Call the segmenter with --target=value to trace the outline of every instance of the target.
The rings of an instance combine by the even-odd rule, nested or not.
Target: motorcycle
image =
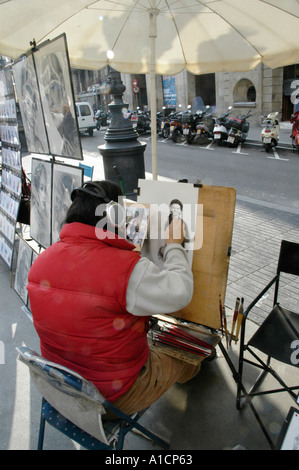
[[[165,139],[169,138],[170,136],[171,131],[170,126],[171,128],[171,122],[176,121],[176,119],[178,119],[179,112],[173,112],[169,114],[162,119],[160,129],[161,127],[160,135]]]
[[[100,130],[101,126],[107,126],[108,113],[103,112],[105,111],[99,110],[95,112],[96,125],[96,129],[99,130]]]
[[[213,131],[213,138],[217,145],[221,145],[223,143],[227,141],[229,128],[230,128],[229,124],[229,120],[228,117],[233,106],[229,106],[227,112],[220,115],[218,117],[216,120],[215,125]]]
[[[163,113],[161,112],[157,112],[156,116],[157,134],[160,135],[161,135],[161,127],[164,117]]]
[[[196,127],[199,123],[201,119],[201,114],[197,113],[191,114],[193,113],[185,113],[183,116],[183,134],[188,144],[192,144],[196,135]]]
[[[180,112],[175,114],[170,122],[170,132],[169,136],[172,140],[176,144],[181,138],[183,134],[182,119],[182,112]]]
[[[280,134],[280,125],[277,117],[279,113],[277,112],[269,113],[262,123],[262,130],[261,134],[262,142],[266,152],[270,151],[272,147],[276,147],[278,143]]]
[[[251,115],[249,110],[249,112],[248,113],[237,118],[230,118],[229,121],[229,125],[230,127],[228,135],[227,141],[230,146],[238,145],[239,143],[243,143],[245,142],[249,132],[250,124],[247,120],[247,118]]]
[[[213,131],[215,123],[215,119],[212,115],[212,113],[209,106],[208,107],[207,105],[205,110],[201,112],[201,115],[199,115],[200,121],[196,127],[196,134],[194,140],[195,143],[202,144],[208,143],[213,136]]]
[[[133,124],[133,126],[137,131],[139,134],[143,134],[151,131],[151,121],[149,113],[145,111],[141,111],[138,107],[137,112],[133,112],[130,118]]]
[[[292,131],[291,135],[293,151],[296,149],[298,149],[299,151],[299,111],[298,111],[291,115],[290,121],[292,124]]]

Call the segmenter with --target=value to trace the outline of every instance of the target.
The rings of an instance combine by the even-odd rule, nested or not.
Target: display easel
[[[27,297],[22,295],[24,284],[33,259],[45,248],[57,241],[60,225],[71,201],[71,190],[83,184],[83,169],[57,160],[57,158],[83,160],[82,149],[75,107],[75,101],[67,46],[66,35],[62,34],[56,38],[37,46],[34,40],[30,43],[31,49],[11,65],[10,73],[14,78],[15,91],[12,84],[8,92],[7,90],[4,72],[0,79],[0,123],[5,128],[0,132],[10,146],[10,153],[6,152],[3,167],[8,160],[13,162],[14,150],[19,149],[19,141],[13,120],[17,121],[17,116],[9,112],[12,108],[10,94],[16,95],[22,118],[27,146],[29,154],[40,155],[40,158],[31,158],[30,241],[34,248],[20,238],[23,253],[18,253],[15,289],[22,299],[26,307],[28,306]],[[12,194],[12,188],[5,188],[5,197],[8,202],[2,205],[11,208],[7,215],[0,209],[0,226],[4,233],[0,229],[0,251],[8,264],[12,262],[12,246],[16,231],[11,229],[13,223],[8,224],[8,217],[16,220],[18,212],[12,202],[16,205],[21,199],[22,186],[20,183],[20,194]],[[21,171],[22,167],[21,155],[19,150],[17,167],[10,165],[7,181],[12,182],[11,172]],[[25,264],[22,260],[22,254],[28,252]],[[11,236],[11,245],[7,241],[9,232]],[[2,81],[5,85],[1,86]]]

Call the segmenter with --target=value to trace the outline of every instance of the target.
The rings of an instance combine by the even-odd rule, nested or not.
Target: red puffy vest
[[[38,256],[29,273],[28,284],[30,303],[35,328],[40,338],[41,352],[44,357],[76,371],[95,384],[104,397],[114,402],[132,386],[148,356],[147,329],[149,317],[140,317],[132,315],[126,311],[126,292],[130,274],[141,256],[132,250],[135,246],[120,238],[99,240],[94,227],[78,223],[64,225],[60,235],[60,241],[54,244]]]

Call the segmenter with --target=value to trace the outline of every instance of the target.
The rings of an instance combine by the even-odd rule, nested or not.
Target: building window
[[[236,84],[233,92],[234,106],[250,107],[254,107],[256,104],[256,90],[253,84],[250,80],[246,79],[241,79]]]

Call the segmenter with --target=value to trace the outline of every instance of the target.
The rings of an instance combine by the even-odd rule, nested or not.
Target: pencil
[[[240,302],[240,298],[238,297],[237,296],[235,307],[233,318],[231,333],[230,338],[230,342],[229,344],[231,345],[233,334],[237,319],[239,307]]]
[[[224,324],[225,332],[226,342],[227,348],[228,350],[229,345],[228,341],[228,337],[227,322],[225,308],[225,306],[223,306],[223,311],[222,309],[223,315]]]
[[[222,336],[224,332],[223,327],[223,312],[222,305],[221,296],[219,293],[219,306],[220,318],[221,328]]]
[[[244,299],[242,296],[237,319],[237,325],[235,339],[235,343],[236,345],[238,340],[240,328],[242,323],[243,315],[243,309]]]

